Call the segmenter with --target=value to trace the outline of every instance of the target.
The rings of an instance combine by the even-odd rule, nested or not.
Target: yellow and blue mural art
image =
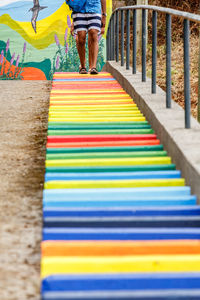
[[[78,71],[79,65],[79,60],[77,51],[75,38],[70,33],[71,21],[71,11],[64,0],[0,0],[0,80],[12,79],[29,80],[51,80],[54,72],[65,71]],[[105,34],[99,37],[99,53],[97,67],[100,71],[105,62]],[[107,7],[108,21],[112,10],[112,0],[107,0]]]

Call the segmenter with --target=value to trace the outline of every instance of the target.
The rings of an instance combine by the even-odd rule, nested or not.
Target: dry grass
[[[171,72],[172,76],[172,96],[173,100],[180,104],[184,108],[184,76],[183,53],[183,44],[182,40],[172,42],[172,68]],[[191,109],[193,117],[197,117],[198,90],[198,51],[199,40],[197,36],[193,34],[190,39],[191,46],[190,49],[190,56],[191,78]],[[165,49],[165,45],[160,45],[158,48],[158,52],[157,75],[157,84],[164,90],[166,90],[166,83],[165,85],[166,77],[166,63],[165,65],[166,58]],[[147,76],[151,77],[151,45],[148,45],[147,60]]]
[[[183,54],[183,21],[179,18],[173,17],[172,20],[172,91],[172,98],[184,108],[184,77]],[[197,115],[198,91],[198,69],[199,47],[199,28],[197,24],[191,23],[190,52],[191,96],[191,108],[192,114],[196,119]],[[166,90],[166,70],[165,37],[165,33],[166,29],[165,24],[165,14],[158,14],[158,40],[157,55],[158,59],[157,66],[157,84],[164,90]],[[149,4],[159,6],[168,7],[179,10],[186,11],[193,13],[199,13],[199,0],[186,1],[172,0],[149,0]],[[147,76],[151,78],[151,61],[152,39],[152,28],[151,19],[152,13],[149,11],[148,20],[148,34],[147,57]],[[141,51],[139,51],[137,57],[137,69],[141,72],[141,57],[140,55]],[[113,8],[124,5],[123,1],[117,1],[113,0]],[[125,41],[126,39],[126,33],[125,35]],[[132,43],[131,48],[132,50]]]

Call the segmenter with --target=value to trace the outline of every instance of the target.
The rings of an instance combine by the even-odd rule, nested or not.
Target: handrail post
[[[109,26],[107,31],[106,38],[106,60],[108,61],[109,60],[108,53],[108,38]]]
[[[120,61],[119,60],[119,13],[120,12],[116,11],[116,62]]]
[[[110,40],[111,44],[111,55],[110,59],[113,60],[114,60],[114,23],[113,25],[114,16],[112,16],[110,21],[111,27],[111,42]]]
[[[124,12],[125,11],[121,10],[121,66],[124,66]]]
[[[116,48],[115,38],[116,34],[115,33],[115,14],[114,12],[112,23],[113,21],[113,55],[112,60],[115,60],[115,55],[116,51],[115,46]]]
[[[137,11],[135,8],[133,11],[133,49],[132,66],[132,73],[135,74],[136,74],[137,62]]]
[[[146,33],[147,35],[146,30],[146,9],[142,9],[142,82],[146,82]]]
[[[128,70],[130,67],[130,10],[127,10],[126,13],[126,69]]]
[[[110,47],[110,60],[112,60],[112,24],[111,20],[113,19],[110,19],[110,32],[109,33],[110,37],[109,41]]]
[[[200,122],[200,31],[199,34],[199,54],[198,69],[198,100],[197,113],[197,117],[199,124]]]
[[[153,11],[152,20],[152,93],[155,94],[156,92],[156,79],[157,61],[157,12],[155,11]]]
[[[111,60],[111,24],[110,22],[109,33],[109,60]]]
[[[189,43],[190,35],[190,24],[189,20],[185,19],[184,20],[184,87],[185,105],[185,128],[190,128],[190,114],[191,108],[190,89],[190,56],[189,58],[190,50],[190,41]]]
[[[166,17],[166,108],[171,108],[171,15],[167,14]]]
[[[106,42],[106,46],[107,60],[110,60],[110,25],[108,28]]]

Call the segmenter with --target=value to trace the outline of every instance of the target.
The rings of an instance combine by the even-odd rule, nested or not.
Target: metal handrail
[[[146,41],[147,37],[146,26],[147,17],[146,10],[153,10],[152,19],[152,86],[151,90],[154,95],[156,92],[156,78],[157,74],[156,70],[157,60],[157,13],[162,13],[166,14],[166,107],[171,109],[171,100],[172,96],[171,86],[172,82],[171,77],[171,36],[172,16],[181,17],[184,21],[183,29],[184,33],[184,87],[185,109],[185,128],[191,128],[190,116],[191,110],[190,87],[190,56],[189,51],[190,45],[189,41],[190,33],[190,21],[200,23],[200,15],[180,11],[173,9],[147,5],[135,5],[133,6],[120,7],[115,9],[111,16],[108,27],[107,36],[107,60],[114,60],[119,61],[119,13],[121,18],[121,37],[120,41],[121,47],[121,66],[124,66],[124,12],[126,12],[126,27],[127,31],[126,38],[126,69],[130,69],[130,11],[133,11],[133,24],[132,28],[133,36],[132,67],[132,73],[136,75],[136,59],[137,53],[136,34],[137,36],[136,27],[137,9],[142,10],[142,82],[146,82]]]
[[[169,8],[159,7],[160,6],[142,5],[136,5],[132,6],[128,6],[116,8],[113,12],[113,14],[117,11],[121,10],[125,10],[142,9],[146,9],[155,11],[163,13],[168,14],[175,16],[181,17],[181,18],[200,23],[200,15],[186,12],[181,11]]]

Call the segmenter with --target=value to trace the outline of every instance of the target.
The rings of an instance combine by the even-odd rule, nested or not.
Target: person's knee
[[[84,33],[78,33],[78,42],[79,46],[84,46],[86,42],[86,34]]]
[[[89,31],[90,43],[97,42],[98,40],[98,31],[96,29],[92,29]]]

